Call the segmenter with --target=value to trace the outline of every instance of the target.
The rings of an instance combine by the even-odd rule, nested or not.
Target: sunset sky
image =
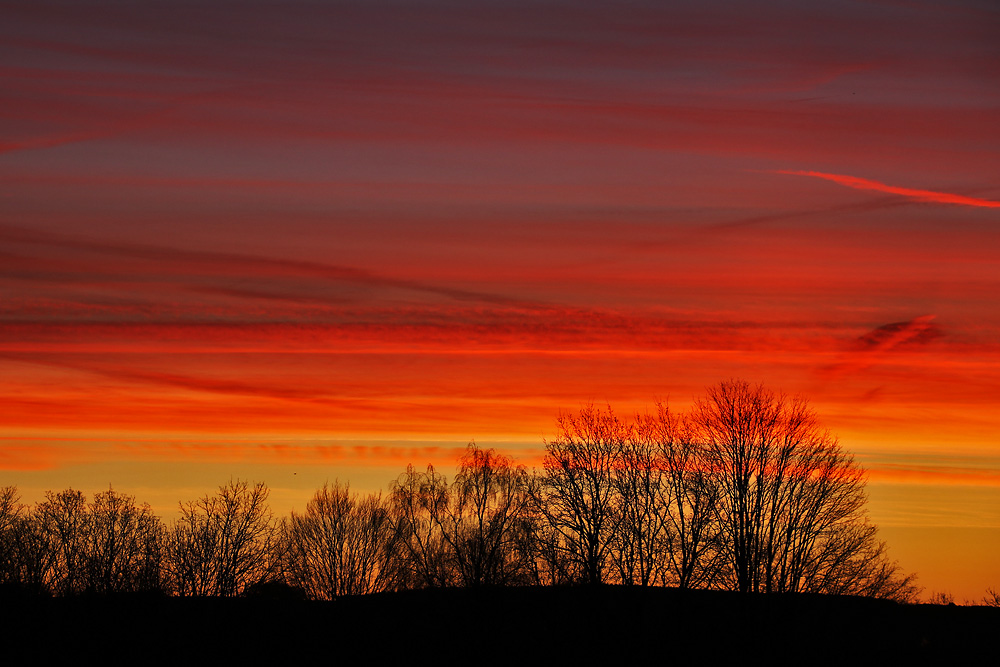
[[[824,423],[869,472],[869,511],[891,553],[927,590],[974,601],[1000,582],[1000,39],[1000,9],[995,2],[513,2],[466,0],[462,2],[3,2],[0,26],[0,485],[17,484],[26,503],[70,485],[90,494],[113,485],[172,519],[179,500],[193,500],[235,477],[267,482],[275,512],[297,511],[325,480],[349,480],[356,491],[384,490],[408,463],[450,469],[471,438],[536,466],[558,415],[593,401],[627,414],[665,400],[682,411],[711,384],[736,377],[808,398]]]

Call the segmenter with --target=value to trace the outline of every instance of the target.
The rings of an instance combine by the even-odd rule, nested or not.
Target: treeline
[[[302,513],[278,519],[267,506],[267,486],[233,481],[199,500],[180,505],[180,517],[167,525],[132,497],[109,490],[88,501],[79,491],[51,492],[32,508],[19,504],[15,487],[0,489],[0,583],[39,593],[66,595],[87,592],[160,591],[175,595],[234,596],[277,582],[316,600],[410,588],[586,584],[606,583],[765,592],[808,592],[858,595],[908,601],[918,594],[912,577],[899,572],[866,516],[863,471],[818,422],[807,404],[743,382],[727,382],[711,388],[689,413],[677,415],[661,404],[655,413],[623,419],[609,409],[590,407],[558,419],[558,437],[547,443],[541,469],[532,471],[493,450],[470,444],[450,481],[431,466],[420,472],[411,466],[393,482],[387,494],[358,495],[337,482],[319,489]]]

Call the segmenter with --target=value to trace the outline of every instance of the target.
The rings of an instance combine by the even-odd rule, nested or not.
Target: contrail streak
[[[920,201],[989,208],[1000,208],[1000,202],[965,196],[956,194],[892,186],[876,181],[847,175],[831,174],[813,171],[776,170],[772,173],[815,177],[831,181],[847,187],[862,190],[871,190],[903,196]]]

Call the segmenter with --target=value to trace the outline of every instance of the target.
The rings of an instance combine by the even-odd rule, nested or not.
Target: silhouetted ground
[[[793,595],[741,595],[727,592],[605,587],[414,591],[344,599],[328,603],[266,597],[251,599],[183,599],[141,595],[112,597],[38,598],[8,594],[0,598],[0,664],[27,665],[63,661],[129,664],[224,664],[237,660],[256,663],[298,660],[322,663],[477,665],[482,664],[652,663],[667,664],[680,660],[713,663],[737,659],[766,664],[866,663],[883,660],[917,662],[996,659],[1000,608],[908,605],[857,598]]]

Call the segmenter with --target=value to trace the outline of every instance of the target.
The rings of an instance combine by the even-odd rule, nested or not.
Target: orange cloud
[[[880,467],[867,469],[869,480],[876,483],[899,484],[917,484],[1000,487],[1000,471],[987,469],[954,468],[923,466],[910,467],[903,465],[882,464]]]
[[[807,176],[828,180],[853,189],[879,191],[911,198],[919,201],[989,208],[1000,208],[1000,202],[954,194],[927,190],[898,187],[889,185],[876,181],[848,175],[831,174],[813,171],[777,170],[773,173]]]
[[[53,470],[75,465],[114,461],[206,464],[235,462],[274,465],[387,467],[401,469],[410,463],[418,469],[430,464],[446,472],[455,467],[466,446],[457,442],[405,441],[302,441],[252,442],[244,440],[206,440],[190,441],[154,438],[131,441],[108,442],[98,438],[74,438],[70,439],[9,437],[0,437],[0,471],[34,471]],[[521,464],[538,467],[541,463],[541,446],[500,446],[501,450]]]

